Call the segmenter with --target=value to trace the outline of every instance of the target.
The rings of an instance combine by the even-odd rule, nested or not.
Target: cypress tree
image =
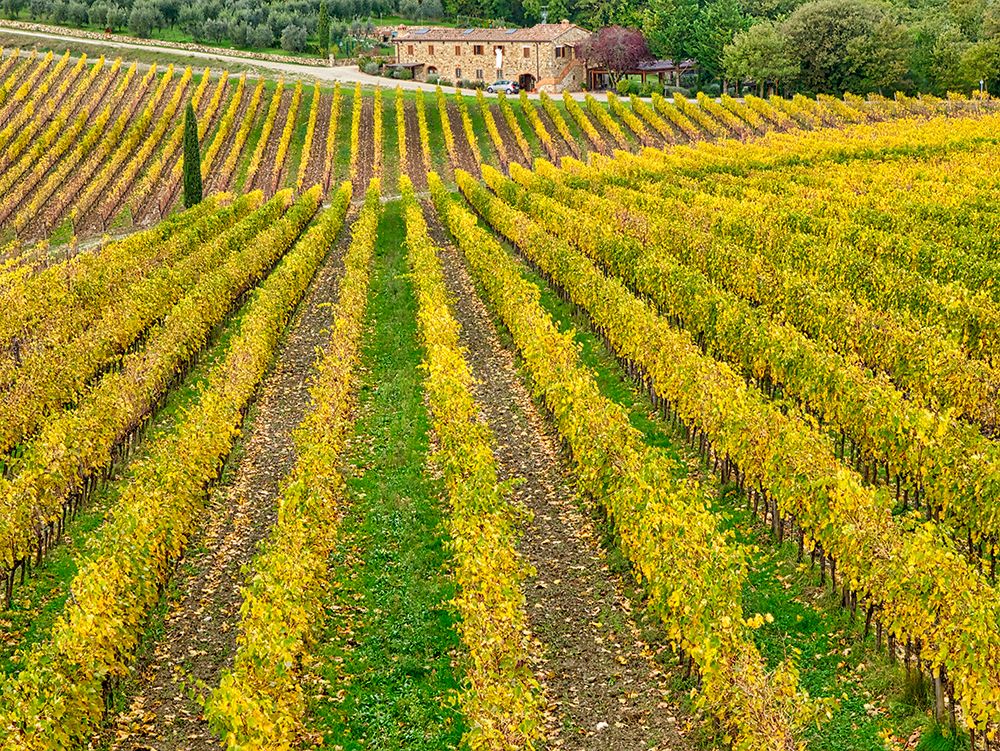
[[[184,200],[185,207],[189,208],[201,202],[202,198],[202,183],[201,166],[197,119],[190,101],[186,108],[184,132],[183,172]]]
[[[317,27],[319,52],[322,57],[327,58],[329,51],[330,27],[329,21],[329,17],[325,0],[321,0],[319,7],[319,14]]]

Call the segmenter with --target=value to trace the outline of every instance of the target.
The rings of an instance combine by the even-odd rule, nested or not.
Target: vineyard
[[[881,97],[707,98],[464,94],[316,82],[7,49],[0,58],[0,566],[0,751],[336,748],[340,749],[869,751],[1000,750],[1000,250],[995,198],[1000,182],[1000,114],[989,99]],[[185,108],[196,112],[204,200],[184,209]]]

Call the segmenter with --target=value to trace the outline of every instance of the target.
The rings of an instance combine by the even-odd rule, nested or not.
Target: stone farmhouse
[[[580,89],[586,82],[586,63],[576,53],[576,46],[591,36],[588,31],[567,21],[556,24],[539,24],[529,28],[474,28],[466,29],[409,27],[395,36],[396,66],[412,69],[415,79],[425,81],[432,75],[457,82],[461,80],[491,82],[498,80],[514,80],[525,90],[543,90],[550,93]]]

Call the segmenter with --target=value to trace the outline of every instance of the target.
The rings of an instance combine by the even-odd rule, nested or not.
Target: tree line
[[[93,26],[145,36],[170,37],[170,32],[183,32],[198,41],[256,49],[351,53],[373,47],[372,33],[382,18],[415,22],[476,18],[483,22],[530,25],[546,18],[552,22],[565,18],[591,29],[615,26],[638,30],[650,57],[680,60],[693,58],[698,64],[698,87],[711,92],[725,85],[748,84],[760,91],[819,93],[925,91],[941,94],[982,88],[1000,92],[1000,0],[709,0],[0,0],[5,15],[64,25]]]

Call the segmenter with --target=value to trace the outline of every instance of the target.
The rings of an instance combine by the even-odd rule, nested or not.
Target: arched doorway
[[[518,83],[520,89],[527,91],[532,91],[535,87],[535,77],[530,74],[522,74],[519,76]]]
[[[428,78],[431,76],[438,76],[438,69],[434,66],[428,66],[426,69],[426,77]]]

